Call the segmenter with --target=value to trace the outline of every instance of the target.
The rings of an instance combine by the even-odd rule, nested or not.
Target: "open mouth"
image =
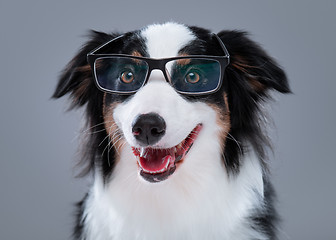
[[[159,182],[165,180],[174,173],[178,165],[182,163],[185,157],[191,148],[198,135],[202,128],[202,124],[198,124],[184,140],[179,144],[171,148],[164,149],[147,147],[145,148],[138,148],[132,147],[133,152],[136,157],[138,161],[138,165],[140,169],[140,175],[146,180],[150,182]]]

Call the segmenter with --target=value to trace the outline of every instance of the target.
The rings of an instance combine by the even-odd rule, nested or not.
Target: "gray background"
[[[81,110],[66,113],[67,100],[50,101],[59,73],[85,40],[85,35],[88,29],[107,31],[128,31],[137,29],[154,22],[174,21],[209,28],[216,32],[225,29],[242,29],[251,32],[252,38],[261,44],[286,69],[294,95],[277,95],[278,101],[272,105],[272,112],[277,130],[271,130],[276,152],[271,159],[274,182],[279,196],[278,206],[283,219],[281,239],[336,239],[335,150],[335,78],[336,34],[335,1],[197,1],[185,1],[169,0],[162,2],[152,0],[134,1],[65,1],[17,1],[1,0],[0,5],[0,111],[1,115],[0,134],[0,239],[69,239],[72,224],[73,203],[81,199],[89,184],[88,179],[75,179],[74,163],[78,141],[79,124],[82,119]]]

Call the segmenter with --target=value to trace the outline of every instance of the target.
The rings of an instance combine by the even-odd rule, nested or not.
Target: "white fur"
[[[185,46],[186,44],[195,39],[195,37],[191,31],[183,25],[169,22],[165,24],[159,24],[151,25],[146,28],[141,32],[141,36],[146,39],[147,51],[150,57],[155,58],[164,58],[173,57],[177,56],[179,50]]]
[[[96,175],[94,186],[86,205],[86,233],[89,239],[103,240],[109,237],[116,239],[141,239],[145,240],[156,239],[261,239],[266,239],[257,232],[252,230],[244,218],[248,216],[250,210],[256,207],[261,207],[262,191],[262,177],[260,165],[255,156],[249,156],[237,177],[233,178],[228,178],[218,157],[213,155],[194,157],[200,153],[191,151],[182,166],[166,181],[154,184],[145,182],[139,177],[135,158],[128,146],[122,154],[120,161],[109,184],[103,185],[100,176]],[[210,144],[216,142],[203,139]],[[198,145],[205,144],[199,140]]]
[[[100,240],[113,239],[124,240],[191,239],[189,240],[220,239],[240,240],[247,239],[266,239],[261,234],[251,228],[245,219],[253,208],[262,208],[263,190],[262,170],[258,160],[252,151],[246,156],[238,176],[229,177],[222,162],[222,150],[220,144],[219,127],[217,123],[217,112],[208,105],[202,102],[191,103],[179,96],[165,80],[162,74],[157,73],[151,76],[150,82],[134,95],[129,101],[119,104],[115,109],[113,115],[118,126],[123,132],[127,142],[123,147],[112,175],[108,182],[103,184],[100,174],[95,174],[94,184],[85,205],[85,227],[84,231],[88,239]],[[173,147],[182,141],[198,123],[203,123],[203,128],[198,137],[184,161],[177,169],[175,173],[166,180],[158,183],[148,183],[140,177],[136,159],[131,150],[131,146],[138,146],[131,132],[131,125],[136,115],[152,112],[157,113],[165,119],[167,127],[165,135],[156,145],[165,148]],[[182,25],[170,23],[165,25],[155,25],[147,28],[141,33],[147,40],[148,50],[151,57],[163,57],[176,56],[179,49],[194,38],[187,28]],[[163,39],[162,34],[169,37]]]

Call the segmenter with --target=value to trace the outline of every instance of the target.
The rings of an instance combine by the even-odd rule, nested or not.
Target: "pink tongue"
[[[149,172],[157,172],[164,171],[167,165],[168,167],[170,161],[174,162],[175,160],[175,154],[170,153],[166,150],[162,150],[158,149],[158,150],[151,149],[146,151],[144,155],[144,156],[139,158],[140,164],[142,169]]]

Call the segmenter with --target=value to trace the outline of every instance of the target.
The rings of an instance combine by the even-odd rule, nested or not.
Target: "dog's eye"
[[[197,72],[190,72],[186,75],[185,80],[189,83],[194,83],[192,84],[199,82],[201,77],[200,76]]]
[[[135,78],[133,72],[129,71],[124,71],[123,73],[122,71],[120,78],[123,81],[121,82],[127,83],[129,83],[133,82],[134,78]]]

